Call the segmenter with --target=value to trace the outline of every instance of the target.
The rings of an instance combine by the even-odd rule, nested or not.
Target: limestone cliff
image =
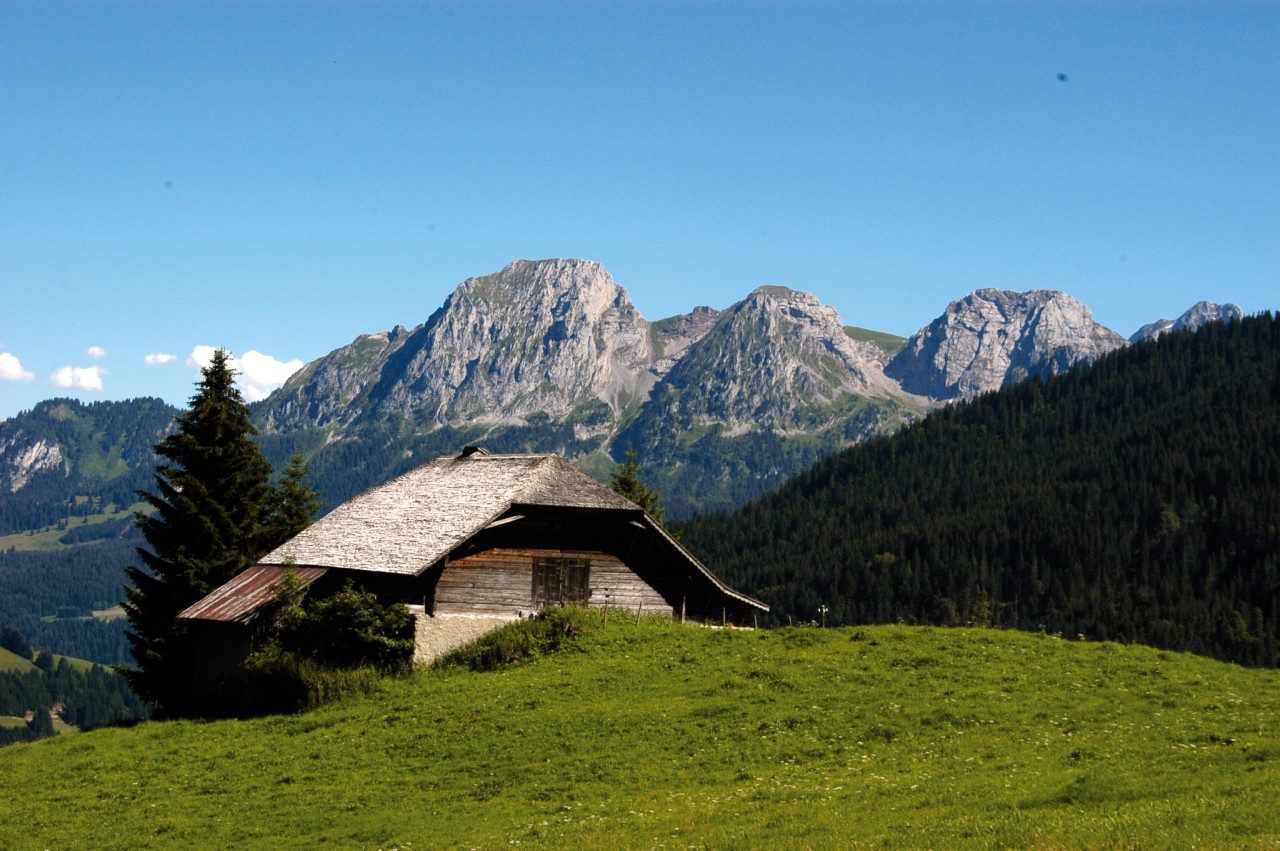
[[[663,416],[684,415],[699,424],[720,423],[737,432],[763,427],[808,428],[825,425],[841,414],[842,402],[852,397],[879,399],[904,398],[906,394],[884,375],[885,351],[873,343],[853,340],[845,333],[843,321],[833,308],[821,304],[814,295],[777,286],[764,286],[718,315],[713,326],[682,355],[654,393],[654,401],[664,405]]]
[[[969,397],[1035,376],[1045,376],[1064,371],[1079,361],[1089,360],[1126,345],[1123,337],[1095,322],[1089,309],[1065,293],[1043,290],[1022,293],[984,288],[950,304],[944,314],[914,335],[886,368],[886,374],[900,382],[904,390],[940,401]]]

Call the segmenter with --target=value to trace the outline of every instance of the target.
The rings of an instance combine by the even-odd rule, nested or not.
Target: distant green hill
[[[8,650],[0,649],[0,733],[0,746],[8,746],[82,728],[90,728],[146,717],[147,709],[130,690],[124,679],[113,671],[84,660],[40,651],[33,664]],[[23,720],[29,715],[33,715],[31,724]]]
[[[873,440],[822,461],[776,491],[732,513],[694,519],[684,530],[684,542],[731,584],[770,603],[775,619],[837,623],[987,623],[1188,650],[1246,664],[1280,665],[1280,318],[1266,314],[1136,344],[1046,381],[1035,379],[936,412],[891,436]]]
[[[126,622],[122,620],[106,621],[93,617],[93,611],[109,609],[124,599],[125,567],[137,562],[134,541],[115,539],[87,543],[60,551],[0,552],[0,626],[16,627],[35,645],[106,665],[127,663],[131,661],[124,632]]]
[[[87,517],[96,517],[112,505],[120,511],[137,501],[136,491],[152,486],[155,462],[152,447],[167,433],[178,410],[155,398],[140,398],[117,402],[82,403],[74,399],[60,398],[41,402],[31,410],[0,422],[0,446],[5,446],[4,463],[0,465],[0,488],[6,495],[0,503],[0,534],[60,526],[65,530]]]
[[[0,750],[0,847],[457,847],[958,847],[1262,847],[1280,841],[1280,811],[1275,806],[1280,758],[1280,673],[1143,648],[994,630],[887,627],[728,632],[643,620],[615,611],[604,628],[597,614],[579,616],[572,645],[536,661],[483,673],[454,668],[385,682],[376,693],[303,714],[244,721],[144,723],[132,729],[106,729]]]

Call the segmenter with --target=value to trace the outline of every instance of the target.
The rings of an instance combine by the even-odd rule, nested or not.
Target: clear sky
[[[1087,304],[1101,323],[1127,336],[1147,321],[1175,317],[1200,299],[1238,303],[1248,313],[1280,307],[1280,2],[1242,2],[643,2],[60,2],[0,1],[0,419],[58,394],[90,400],[152,395],[183,405],[193,390],[192,354],[219,345],[238,355],[256,398],[289,370],[367,333],[424,322],[463,278],[494,272],[516,258],[580,257],[602,262],[651,321],[705,304],[723,309],[763,283],[808,290],[838,310],[846,323],[908,336],[975,288],[1062,289]]]

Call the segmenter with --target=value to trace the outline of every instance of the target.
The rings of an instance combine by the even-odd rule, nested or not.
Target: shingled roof
[[[290,560],[298,565],[411,575],[418,575],[516,505],[622,510],[644,514],[638,506],[576,469],[561,458],[551,455],[491,455],[481,450],[460,456],[437,459],[348,501],[260,560],[259,564],[284,565]]]

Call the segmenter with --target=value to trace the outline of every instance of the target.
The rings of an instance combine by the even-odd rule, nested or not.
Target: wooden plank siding
[[[674,615],[673,607],[653,588],[615,556],[596,551],[494,547],[453,559],[443,568],[435,587],[435,611],[443,613],[527,613],[533,611],[533,563],[535,558],[551,557],[583,560],[589,564],[588,586],[590,590],[589,605],[622,607],[634,610],[639,605],[647,612]]]

